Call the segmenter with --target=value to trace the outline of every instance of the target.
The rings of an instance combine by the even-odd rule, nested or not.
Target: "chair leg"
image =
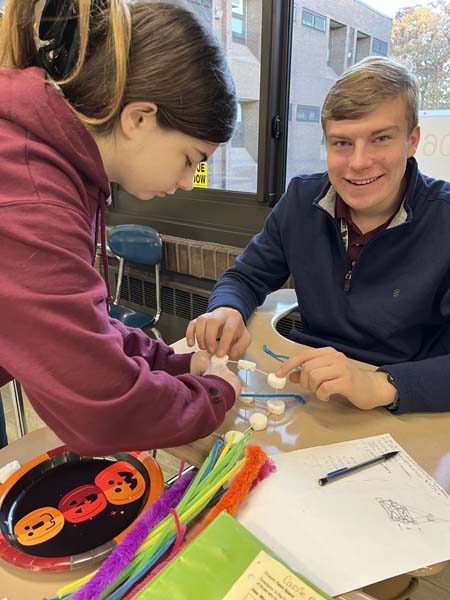
[[[4,409],[4,405],[1,394],[1,390],[0,393],[0,448],[1,448],[5,447],[8,443],[6,425],[6,418]],[[1,476],[0,479],[1,481]]]
[[[156,339],[160,341],[165,342],[160,332],[157,328],[153,327],[149,329],[150,330]]]
[[[10,392],[11,398],[16,424],[17,433],[18,437],[23,437],[28,431],[26,422],[24,406],[23,397],[21,386],[19,382],[14,379],[9,385]]]

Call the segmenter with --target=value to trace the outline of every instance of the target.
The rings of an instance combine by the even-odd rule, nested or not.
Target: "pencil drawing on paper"
[[[406,526],[419,526],[425,523],[438,522],[442,522],[446,519],[441,519],[433,514],[428,512],[423,512],[401,504],[391,499],[376,498],[376,500],[393,522]]]

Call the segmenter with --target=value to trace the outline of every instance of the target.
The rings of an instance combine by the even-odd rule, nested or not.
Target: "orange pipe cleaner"
[[[209,512],[198,529],[190,536],[186,543],[191,541],[219,514],[225,509],[231,516],[235,515],[239,506],[247,496],[262,467],[268,458],[265,452],[260,446],[254,445],[247,445],[246,452],[247,459],[245,464],[233,480],[228,490],[214,507]]]
[[[212,521],[225,509],[231,515],[235,515],[239,506],[257,481],[259,474],[266,462],[270,462],[265,452],[260,446],[254,445],[248,445],[246,448],[246,461],[244,465],[233,480],[229,488],[219,501],[209,512],[198,529],[163,562],[138,584],[124,600],[131,600],[143,588],[182,550]],[[273,464],[263,476],[264,477],[275,468]]]

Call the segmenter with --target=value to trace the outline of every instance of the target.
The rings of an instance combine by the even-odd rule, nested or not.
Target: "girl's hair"
[[[158,105],[157,119],[160,126],[215,143],[223,143],[231,138],[236,118],[237,106],[235,87],[222,47],[211,31],[192,12],[173,3],[144,1],[129,3],[125,0],[46,0],[41,19],[36,18],[37,9],[42,8],[42,0],[8,0],[3,18],[0,22],[0,67],[22,69],[32,66],[44,66],[51,81],[59,85],[68,103],[83,123],[99,134],[112,133],[125,105],[134,101],[148,101]]]
[[[369,56],[354,65],[342,74],[329,91],[322,108],[321,118],[324,131],[329,120],[357,119],[366,115],[382,102],[398,97],[403,97],[405,101],[405,110],[409,134],[418,124],[419,86],[416,78],[407,68],[387,57],[375,56]]]

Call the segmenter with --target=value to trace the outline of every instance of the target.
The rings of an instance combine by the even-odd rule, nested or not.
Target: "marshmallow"
[[[256,369],[256,363],[249,361],[241,359],[240,361],[239,359],[237,365],[238,369],[242,369],[248,371],[255,371]]]
[[[224,357],[217,357],[216,355],[212,355],[210,360],[211,364],[216,365],[227,365],[227,364],[229,360],[229,356],[227,355],[222,356]]]
[[[267,429],[268,419],[266,415],[262,413],[254,413],[250,416],[249,421],[251,428],[256,431],[261,431]]]
[[[267,409],[269,413],[277,415],[281,415],[285,413],[285,402],[280,399],[272,398],[267,400]]]
[[[280,378],[275,375],[275,373],[269,373],[267,380],[268,385],[274,389],[279,390],[283,389],[285,387],[286,383],[286,377]]]
[[[245,435],[241,432],[236,430],[231,430],[227,432],[226,432],[223,437],[225,443],[228,443],[229,440],[234,433],[234,436],[233,445],[239,442],[244,436]]]
[[[241,402],[246,405],[250,405],[254,403],[254,398],[253,396],[249,396],[243,397],[242,394],[239,398],[240,402]],[[244,391],[244,389],[242,393],[246,393]]]

